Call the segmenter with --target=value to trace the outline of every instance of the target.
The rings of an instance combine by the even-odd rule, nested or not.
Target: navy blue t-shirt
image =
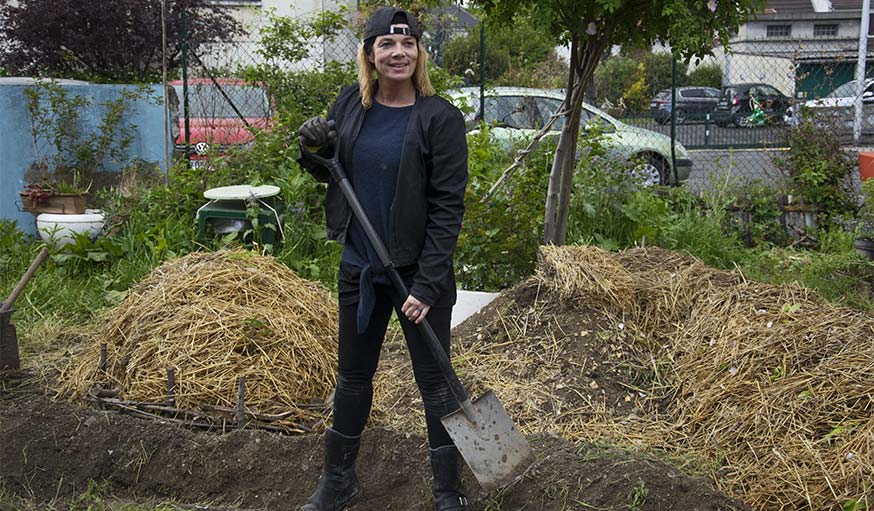
[[[365,117],[352,151],[352,168],[348,170],[352,185],[364,210],[384,244],[389,247],[389,234],[392,228],[390,214],[391,207],[395,193],[403,143],[408,121],[413,107],[388,107],[374,101],[371,108],[366,111]],[[341,257],[342,261],[362,268],[370,265],[373,270],[381,271],[383,267],[358,221],[353,216],[347,233],[346,242]]]

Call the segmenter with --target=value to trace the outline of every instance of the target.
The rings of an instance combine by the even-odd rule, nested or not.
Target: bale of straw
[[[588,302],[595,303],[605,303],[623,310],[634,302],[634,282],[629,274],[608,252],[593,246],[560,246],[548,245],[540,247],[538,254],[538,264],[537,275],[541,282],[561,300],[579,304]]]
[[[80,397],[95,384],[121,387],[123,398],[136,401],[165,401],[167,394],[167,367],[175,370],[177,407],[197,410],[201,405],[234,406],[237,398],[237,378],[246,378],[246,407],[254,412],[275,413],[298,409],[305,415],[301,405],[315,399],[326,399],[335,385],[337,305],[328,292],[321,285],[304,280],[274,259],[244,251],[226,251],[214,253],[195,253],[165,262],[131,290],[123,302],[112,311],[93,343],[71,359],[59,376],[57,392],[62,396]],[[98,370],[99,346],[107,344],[107,365],[105,374]]]

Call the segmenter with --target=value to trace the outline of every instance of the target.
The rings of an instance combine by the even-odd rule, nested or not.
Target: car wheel
[[[685,110],[681,109],[677,109],[676,112],[676,124],[680,124],[684,123],[687,119],[687,113]]]
[[[644,186],[665,185],[670,183],[667,160],[657,155],[649,154],[637,157],[637,165],[632,168],[632,175],[641,182]]]

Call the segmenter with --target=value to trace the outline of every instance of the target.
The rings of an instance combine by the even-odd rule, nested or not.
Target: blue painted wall
[[[19,198],[18,193],[24,186],[23,175],[34,160],[34,146],[30,130],[31,119],[26,107],[25,85],[0,85],[0,217],[16,221],[20,229],[31,234],[35,233],[35,215],[20,211],[16,202]],[[129,158],[137,157],[159,165],[164,171],[164,117],[161,101],[161,85],[149,86],[143,95],[151,96],[151,100],[138,100],[129,106],[123,123],[134,125],[134,139],[128,151]],[[70,95],[79,95],[92,99],[92,111],[80,114],[80,127],[84,133],[96,131],[101,118],[98,110],[101,103],[118,98],[124,89],[134,87],[127,85],[63,85]],[[120,170],[107,160],[104,170]]]

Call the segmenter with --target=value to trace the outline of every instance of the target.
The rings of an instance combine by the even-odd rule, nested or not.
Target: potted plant
[[[870,259],[874,259],[874,179],[863,180],[861,185],[862,193],[862,203],[855,218],[849,222],[849,226],[856,234],[855,246],[858,252]]]
[[[64,87],[53,81],[41,81],[24,90],[29,114],[34,160],[24,174],[25,187],[19,193],[21,209],[36,214],[37,229],[41,237],[72,239],[73,233],[98,232],[102,227],[104,218],[99,210],[86,209],[95,173],[104,170],[104,162],[122,163],[127,157],[127,151],[133,140],[131,126],[125,123],[125,112],[129,103],[141,97],[139,92],[124,90],[118,98],[97,103],[88,96],[71,93]],[[98,121],[94,128],[88,129],[82,119],[87,116]]]

